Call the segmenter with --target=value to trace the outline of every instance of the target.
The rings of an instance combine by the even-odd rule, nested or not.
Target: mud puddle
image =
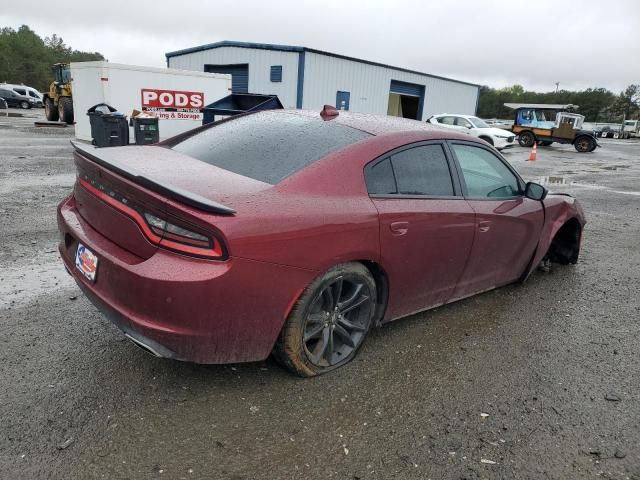
[[[40,296],[45,295],[59,289],[73,287],[75,283],[72,278],[66,271],[57,253],[55,253],[17,267],[3,267],[0,276],[0,310],[24,304]]]
[[[640,191],[629,191],[613,189],[602,185],[581,183],[572,181],[566,177],[562,176],[544,176],[542,177],[538,177],[537,182],[544,186],[554,187],[557,186],[562,186],[606,191],[612,193],[625,195],[640,196]]]

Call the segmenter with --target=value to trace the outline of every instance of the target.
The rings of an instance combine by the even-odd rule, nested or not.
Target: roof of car
[[[505,106],[512,109],[520,109],[524,108],[545,110],[556,110],[573,109],[577,109],[579,105],[569,104],[539,104],[529,103],[531,104],[523,103],[504,103]]]
[[[457,136],[452,134],[451,130],[421,121],[389,116],[361,113],[356,113],[344,111],[338,111],[338,115],[325,120],[334,122],[369,133],[376,136],[385,134],[403,132],[420,131],[443,134],[443,137],[449,137],[453,138]],[[281,112],[321,118],[319,111],[286,109]]]
[[[478,118],[474,115],[462,114],[440,113],[442,114],[437,114],[433,115],[433,117],[450,116],[454,116],[466,118]]]

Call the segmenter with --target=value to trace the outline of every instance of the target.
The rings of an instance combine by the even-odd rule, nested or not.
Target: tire
[[[491,137],[481,136],[480,139],[485,141],[491,145],[493,146],[494,144],[493,139]]]
[[[51,121],[58,121],[59,115],[58,110],[54,104],[53,100],[50,98],[46,98],[44,102],[46,120]]]
[[[21,101],[19,105],[21,109],[27,109],[31,108],[31,105],[26,101]]]
[[[536,140],[536,139],[533,133],[529,131],[525,131],[521,133],[520,133],[518,137],[518,141],[519,145],[523,147],[528,148],[533,146]]]
[[[289,370],[303,377],[310,377],[326,373],[344,365],[354,358],[362,344],[371,326],[377,299],[377,291],[375,282],[369,270],[361,263],[348,263],[335,266],[314,280],[304,291],[290,312],[274,349],[274,357]]]
[[[553,142],[551,141],[541,141],[540,140],[539,145],[546,147],[552,145]]]
[[[58,109],[60,120],[68,124],[73,124],[74,120],[73,104],[71,97],[59,97]]]
[[[590,137],[586,135],[581,135],[576,138],[574,142],[574,146],[577,151],[581,153],[587,153],[593,151],[596,147],[595,141]]]

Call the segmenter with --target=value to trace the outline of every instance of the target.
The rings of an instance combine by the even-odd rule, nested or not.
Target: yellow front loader
[[[43,102],[45,109],[45,114],[48,121],[61,121],[72,125],[74,121],[74,116],[72,96],[72,91],[69,65],[58,63],[53,66],[54,80],[50,85],[48,92],[44,94]]]

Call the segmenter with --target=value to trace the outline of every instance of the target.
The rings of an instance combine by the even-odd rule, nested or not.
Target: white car
[[[426,121],[429,123],[452,129],[475,136],[486,141],[498,150],[502,150],[514,146],[515,135],[510,131],[499,128],[489,126],[481,119],[477,117],[469,115],[447,114],[438,114],[431,117]]]

